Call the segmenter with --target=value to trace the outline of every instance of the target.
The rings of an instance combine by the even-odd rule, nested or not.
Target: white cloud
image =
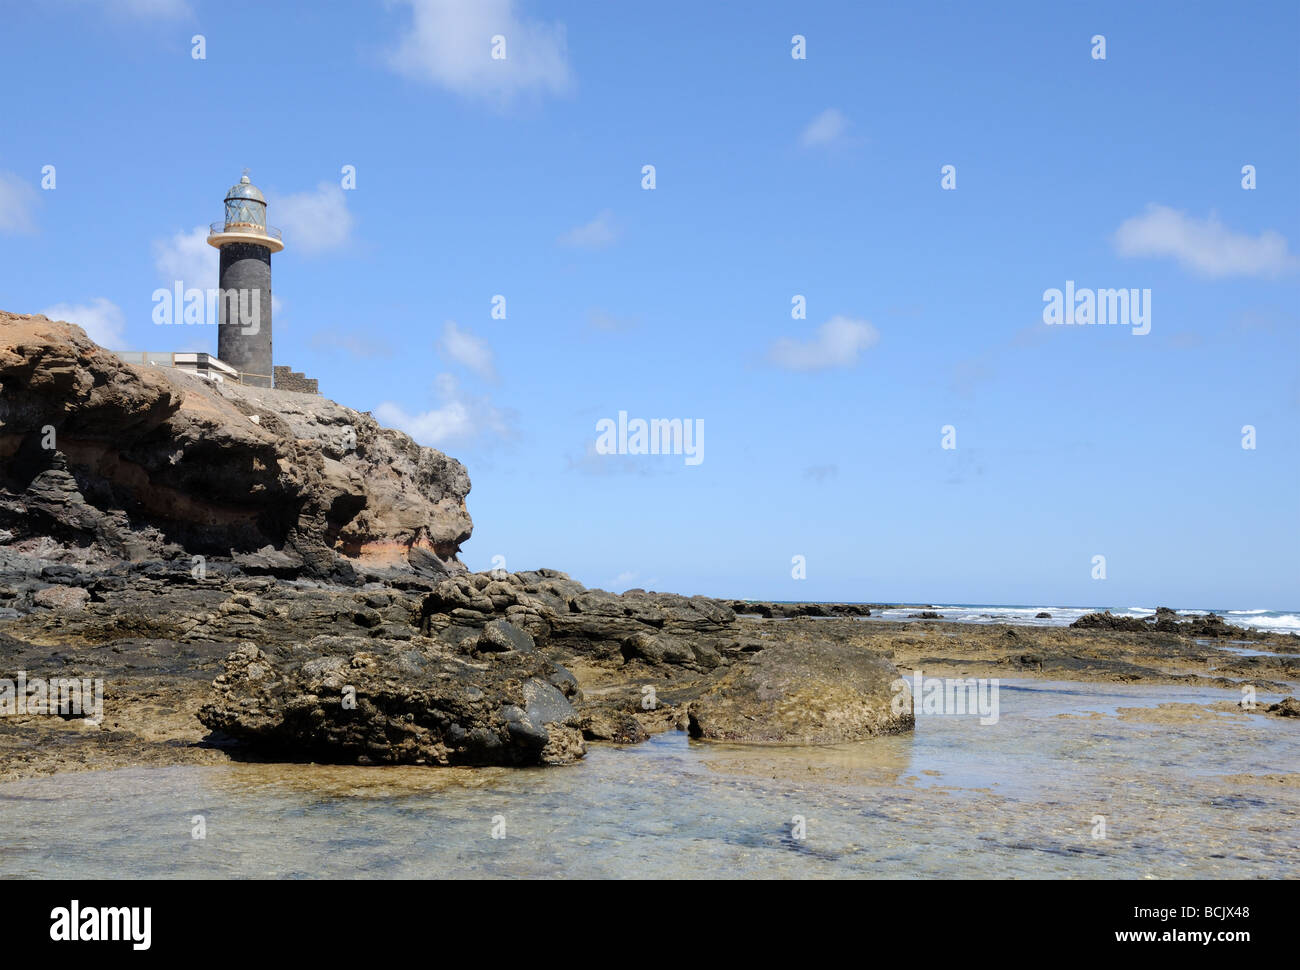
[[[37,189],[13,172],[0,171],[0,233],[29,233],[35,230],[34,210],[39,200]]]
[[[316,253],[343,246],[348,242],[355,221],[347,207],[346,193],[337,183],[322,181],[315,190],[269,200],[267,220],[283,229],[285,245],[298,248],[308,253]]]
[[[441,354],[451,361],[466,367],[486,380],[496,380],[496,375],[492,350],[486,341],[465,330],[460,329],[454,321],[449,320],[445,322],[438,348]]]
[[[1141,257],[1162,256],[1173,257],[1184,267],[1212,278],[1235,276],[1273,277],[1296,269],[1298,261],[1288,250],[1287,239],[1274,230],[1265,230],[1257,236],[1236,232],[1223,225],[1213,213],[1206,219],[1200,220],[1167,206],[1151,203],[1142,215],[1125,220],[1114,235],[1114,245],[1119,255]]]
[[[93,300],[88,304],[77,304],[59,303],[39,312],[52,320],[60,320],[74,323],[82,327],[94,342],[108,349],[117,350],[125,349],[122,344],[125,327],[125,320],[122,310],[108,299],[100,297]]]
[[[421,444],[440,448],[448,442],[465,440],[488,434],[508,437],[512,434],[508,414],[494,406],[489,400],[464,394],[452,375],[444,373],[437,376],[434,389],[441,401],[440,407],[427,411],[412,414],[395,402],[386,401],[375,407],[374,416],[381,424],[401,429]]]
[[[806,342],[788,338],[781,338],[774,342],[769,351],[769,360],[778,366],[795,371],[812,371],[850,367],[856,364],[859,353],[878,342],[879,333],[870,323],[837,315],[819,327],[814,337]]]
[[[612,210],[602,210],[591,222],[575,227],[560,235],[557,240],[561,245],[584,248],[603,248],[612,244],[618,238],[618,230],[614,223]]]
[[[811,148],[832,146],[842,141],[847,134],[849,124],[847,118],[838,109],[829,108],[816,116],[804,129],[800,137],[801,145]]]
[[[389,58],[390,67],[408,77],[431,82],[465,97],[480,98],[504,104],[523,94],[564,94],[573,87],[573,76],[568,63],[565,27],[559,23],[544,23],[521,19],[514,0],[404,0],[412,9],[412,23]],[[493,36],[505,37],[505,58],[493,59]]]
[[[209,232],[208,226],[197,226],[190,230],[177,232],[167,239],[154,240],[152,244],[155,266],[163,281],[169,285],[178,280],[187,288],[209,289],[217,287],[219,282],[219,251],[206,242]]]

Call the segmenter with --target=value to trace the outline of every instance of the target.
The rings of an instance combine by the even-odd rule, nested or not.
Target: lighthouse
[[[284,249],[280,231],[266,224],[266,201],[261,191],[252,184],[246,170],[239,182],[230,188],[225,198],[225,219],[211,225],[207,242],[220,251],[219,285],[218,358],[240,372],[242,383],[271,388],[273,372],[272,353],[271,254]]]

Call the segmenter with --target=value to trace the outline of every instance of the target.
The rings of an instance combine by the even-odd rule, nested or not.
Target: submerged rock
[[[848,645],[824,641],[776,643],[732,666],[705,695],[689,706],[689,732],[696,738],[750,743],[833,744],[911,730],[915,725],[909,696],[890,688],[900,677],[897,667],[883,657]],[[895,697],[901,697],[907,702],[894,705]]]

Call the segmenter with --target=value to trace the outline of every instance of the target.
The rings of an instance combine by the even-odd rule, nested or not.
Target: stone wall
[[[274,387],[279,390],[283,390],[315,394],[319,394],[318,383],[317,379],[307,378],[303,372],[294,372],[287,366],[275,366],[273,370],[274,380]]]

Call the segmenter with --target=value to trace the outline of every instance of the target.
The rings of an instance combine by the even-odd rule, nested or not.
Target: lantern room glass
[[[228,225],[243,224],[265,228],[266,222],[266,204],[249,199],[227,199],[225,203],[225,220]]]

